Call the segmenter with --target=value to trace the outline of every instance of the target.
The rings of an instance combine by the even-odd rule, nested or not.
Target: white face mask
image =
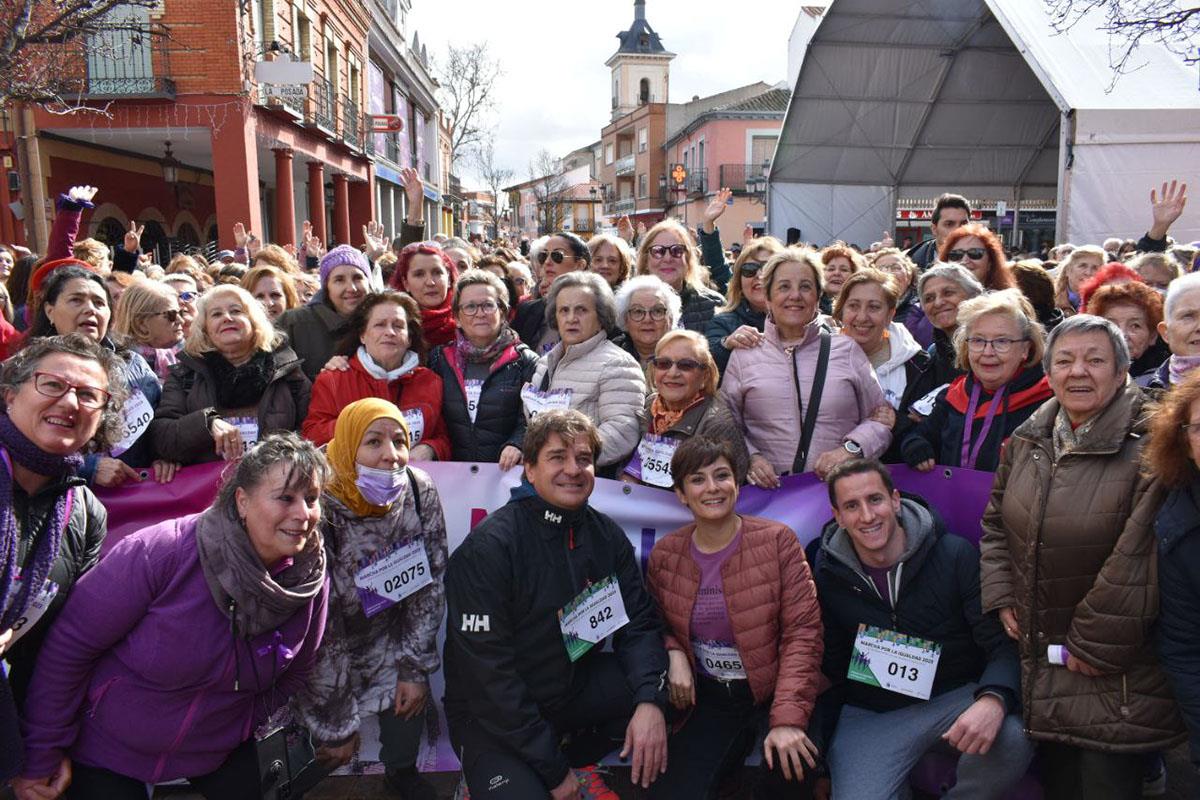
[[[363,497],[369,504],[377,506],[389,506],[401,496],[408,482],[406,469],[402,467],[392,470],[367,467],[356,463],[357,478],[355,483]]]

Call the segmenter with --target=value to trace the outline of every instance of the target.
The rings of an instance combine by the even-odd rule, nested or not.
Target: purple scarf
[[[0,412],[0,448],[9,456],[0,460],[8,474],[0,474],[0,597],[7,607],[0,619],[0,630],[9,629],[27,610],[31,595],[41,588],[57,558],[66,526],[69,490],[62,493],[55,502],[55,512],[47,531],[32,532],[32,552],[28,558],[29,568],[22,577],[18,596],[10,598],[13,582],[19,568],[17,562],[20,535],[14,507],[12,466],[8,459],[36,474],[58,479],[75,474],[84,462],[78,453],[61,456],[44,452],[18,430],[6,413]]]
[[[516,334],[508,325],[503,325],[495,340],[485,348],[480,348],[472,344],[460,330],[457,331],[454,346],[455,359],[460,372],[465,372],[465,363],[490,364],[506,349],[516,341]]]

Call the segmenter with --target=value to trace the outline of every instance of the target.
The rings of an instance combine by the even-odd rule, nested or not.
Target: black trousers
[[[1145,754],[1117,754],[1057,743],[1042,742],[1039,747],[1038,765],[1045,798],[1056,800],[1137,800],[1142,797]]]
[[[767,725],[768,708],[756,705],[746,681],[721,682],[697,675],[696,680],[696,704],[682,728],[669,741],[668,771],[651,786],[649,797],[653,800],[709,800],[716,797],[722,780],[742,767],[744,760],[759,740]],[[775,769],[768,769],[764,760],[753,796],[757,800],[788,800],[811,797],[810,781],[805,763],[805,781],[787,781],[776,762]]]
[[[577,670],[575,682],[568,696],[551,711],[543,712],[547,720],[565,740],[564,754],[570,764],[577,767],[593,764],[622,744],[627,726],[635,706],[631,690],[614,653],[601,653],[592,658],[586,669]],[[473,796],[490,800],[534,800],[548,797],[551,790],[537,773],[503,742],[494,738],[472,720],[450,720],[451,741],[462,762],[463,775]]]
[[[219,768],[205,775],[189,778],[189,783],[208,800],[262,800],[255,741],[251,738],[235,749]],[[70,800],[148,800],[151,791],[144,782],[107,769],[74,763],[72,781],[64,796]]]

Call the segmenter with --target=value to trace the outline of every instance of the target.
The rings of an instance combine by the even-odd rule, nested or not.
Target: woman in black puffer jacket
[[[462,273],[455,286],[452,308],[458,327],[455,341],[437,347],[429,355],[426,365],[443,379],[443,413],[451,441],[453,461],[497,462],[506,470],[520,463],[525,424],[521,396],[522,388],[532,377],[537,361],[533,351],[520,342],[506,323],[508,312],[506,288],[494,274],[474,269]]]

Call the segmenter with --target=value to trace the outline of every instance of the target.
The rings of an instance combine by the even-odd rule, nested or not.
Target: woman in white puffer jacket
[[[646,386],[642,369],[634,358],[608,339],[608,331],[616,326],[616,307],[611,289],[603,278],[591,272],[570,272],[557,278],[548,292],[546,308],[547,324],[559,333],[561,341],[540,358],[531,381],[521,391],[527,418],[550,408],[571,408],[583,412],[597,425],[603,446],[596,466],[608,468],[596,472],[611,478],[638,444],[645,402]]]

